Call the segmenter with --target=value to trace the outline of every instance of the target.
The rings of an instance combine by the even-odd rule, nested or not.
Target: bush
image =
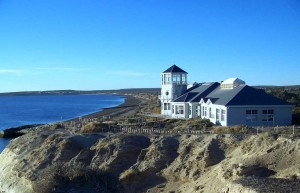
[[[248,133],[250,132],[250,128],[248,126],[242,125],[237,125],[228,127],[222,126],[217,126],[213,128],[213,131],[217,133]]]
[[[61,129],[64,127],[62,125],[57,123],[58,124],[53,124],[50,129],[52,130]]]
[[[206,126],[207,127],[212,127],[213,125],[213,123],[208,119],[200,119],[200,122],[201,124]]]
[[[80,133],[95,133],[100,132],[104,131],[102,132],[107,132],[109,129],[109,125],[107,124],[95,122],[90,122],[92,123],[89,123],[85,125],[80,129]]]
[[[216,126],[218,127],[214,127],[213,130],[215,133],[226,133],[230,130],[229,129],[228,127],[220,126]]]

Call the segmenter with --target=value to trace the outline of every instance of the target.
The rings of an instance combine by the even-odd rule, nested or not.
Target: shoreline
[[[27,133],[30,129],[34,129],[37,126],[41,126],[50,124],[63,123],[71,123],[69,122],[81,123],[83,118],[84,119],[98,119],[111,118],[115,118],[127,115],[134,111],[139,105],[143,103],[143,100],[137,98],[137,97],[130,95],[119,95],[125,98],[124,102],[121,104],[113,107],[103,108],[102,110],[92,113],[81,116],[76,117],[69,120],[67,120],[60,122],[59,121],[51,123],[41,124],[22,125],[17,127],[4,129],[0,133],[0,138],[8,138],[12,139],[20,136]]]
[[[113,107],[103,108],[102,110],[92,113],[74,118],[69,120],[63,121],[64,123],[69,122],[80,122],[82,118],[83,119],[97,119],[110,116],[113,117],[117,117],[127,113],[132,110],[133,110],[141,104],[143,103],[143,101],[134,96],[130,95],[119,95],[126,97],[123,103],[117,106]]]

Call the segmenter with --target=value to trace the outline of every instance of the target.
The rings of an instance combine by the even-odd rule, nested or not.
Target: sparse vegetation
[[[214,124],[210,122],[209,119],[205,119],[195,118],[193,119],[168,119],[163,121],[161,125],[162,128],[165,129],[177,131],[194,130],[201,130],[210,129],[213,125]]]
[[[293,110],[293,124],[300,124],[300,88],[296,87],[297,88],[288,88],[290,89],[283,87],[276,88],[267,88],[265,89],[266,93],[270,94],[281,99],[291,103],[296,106],[295,107]]]
[[[235,126],[226,127],[224,126],[215,126],[213,129],[214,132],[217,133],[245,133],[243,134],[249,133],[251,128],[247,126],[243,125],[237,125]]]
[[[58,124],[53,124],[51,127],[52,130],[60,129],[65,128],[61,125],[63,124],[56,123]]]
[[[85,125],[80,129],[80,133],[94,133],[99,132],[108,131],[109,127],[109,125],[107,124],[95,122],[90,122],[92,123],[89,123]]]
[[[282,88],[269,88],[265,89],[266,93],[270,94],[274,96],[289,102],[293,104],[298,107],[300,107],[300,89],[285,89],[284,87]]]
[[[50,192],[55,193],[68,192],[72,192],[76,189],[76,192],[83,192],[96,193],[100,192],[105,193],[116,193],[121,191],[122,187],[119,183],[117,178],[110,174],[109,173],[93,170],[86,167],[74,166],[67,166],[58,164],[54,164],[45,169],[41,174],[41,179],[35,182],[33,188],[35,192],[44,193],[48,193]]]

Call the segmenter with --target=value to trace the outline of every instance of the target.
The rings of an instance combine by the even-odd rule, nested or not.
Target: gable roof
[[[216,82],[210,83],[204,83],[196,85],[191,88],[185,93],[172,102],[200,102],[202,98],[205,103],[209,100],[214,104],[228,106],[275,106],[279,105],[288,106],[292,106],[292,104],[271,95],[266,93],[260,89],[256,89],[247,85],[241,85],[236,87],[232,89],[227,89],[221,88],[220,83]]]
[[[292,104],[276,97],[266,93],[264,90],[256,89],[252,87],[248,86],[244,86],[244,88],[231,100],[227,103],[228,106],[239,105],[288,105],[292,106]]]
[[[183,70],[174,64],[174,65],[169,68],[162,73],[186,73],[187,75],[187,72]]]
[[[203,84],[201,88],[197,88],[193,90],[198,91],[198,95],[193,98],[190,102],[200,102],[202,97],[203,98],[204,98],[216,88],[220,85],[218,82],[214,82],[210,83],[207,83]]]
[[[222,105],[227,106],[246,106],[267,105],[291,105],[291,104],[285,101],[266,93],[262,90],[256,89],[252,87],[245,85],[240,85],[233,89],[222,89],[220,86],[217,88],[212,92],[205,97],[207,98],[214,99],[214,104]]]

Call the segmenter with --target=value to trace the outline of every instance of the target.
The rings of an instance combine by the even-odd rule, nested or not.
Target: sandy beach
[[[139,105],[143,103],[143,101],[131,95],[126,95],[125,98],[126,96],[125,102],[115,107],[108,108],[104,108],[103,110],[93,113],[83,116],[72,119],[68,121],[65,122],[67,122],[71,121],[80,122],[81,119],[107,119],[115,117],[123,116],[128,115],[135,111],[136,108],[140,106]]]

